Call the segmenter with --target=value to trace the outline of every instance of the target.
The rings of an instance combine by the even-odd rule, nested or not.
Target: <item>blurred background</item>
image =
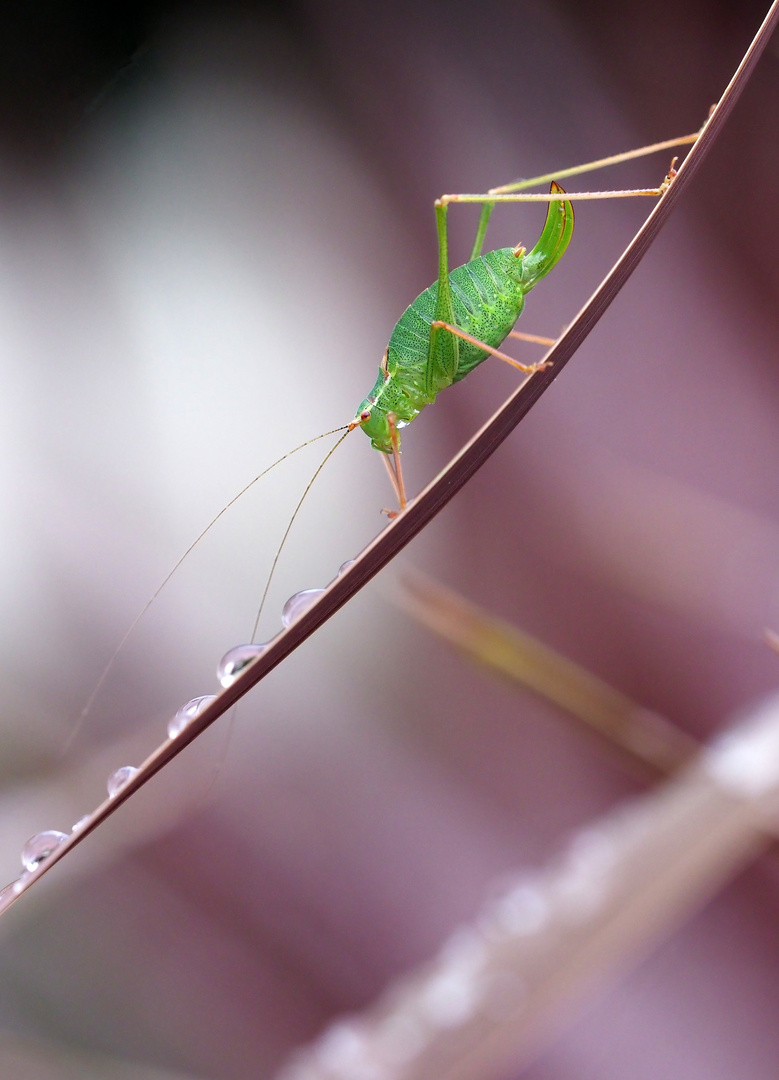
[[[754,0],[626,2],[295,2],[279,4],[50,3],[3,15],[0,75],[0,625],[2,661],[0,879],[17,877],[22,842],[41,828],[65,829],[103,799],[108,772],[140,761],[164,736],[166,720],[191,696],[216,692],[215,666],[224,651],[248,638],[270,564],[288,518],[326,447],[320,442],[277,468],[208,535],[135,632],[66,754],[77,716],[128,624],[194,537],[246,482],[292,446],[349,420],[370,387],[395,319],[436,274],[433,198],[488,187],[697,130],[721,92],[765,13]],[[400,612],[395,597],[403,565],[422,569],[541,639],[702,739],[779,679],[779,658],[762,643],[764,626],[779,628],[779,368],[777,364],[779,47],[774,40],[687,198],[584,348],[505,446],[399,560],[260,686],[229,724],[219,724],[8,912],[0,923],[0,1060],[4,1077],[265,1078],[336,1015],[368,1005],[390,979],[430,956],[457,923],[472,917],[496,878],[543,862],[572,830],[642,789],[621,762],[543,703],[465,663]],[[776,1077],[779,877],[769,861],[756,865],[614,993],[596,1003],[525,1075],[535,1080]],[[356,432],[325,467],[281,558],[259,635],[271,638],[288,595],[326,583],[381,527],[392,495],[378,457]],[[521,329],[554,336],[571,319],[649,211],[645,201],[580,206],[570,253],[529,298]],[[416,493],[515,386],[514,373],[488,363],[430,407],[402,437],[408,488]],[[496,211],[487,247],[536,241],[544,210],[508,207]],[[660,182],[670,154],[593,177],[601,188]],[[476,213],[452,209],[452,263],[468,258]]]

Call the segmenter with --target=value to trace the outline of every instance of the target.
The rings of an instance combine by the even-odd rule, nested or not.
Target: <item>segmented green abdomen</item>
[[[498,348],[513,327],[524,305],[524,290],[517,279],[521,273],[522,256],[517,257],[511,247],[489,252],[451,271],[450,280],[455,324],[465,332],[494,348]],[[396,365],[416,382],[414,374],[423,380],[428,356],[431,323],[434,319],[438,287],[436,282],[421,294],[406,310],[397,323],[389,342],[388,367],[391,374]],[[453,381],[459,381],[490,354],[460,339],[458,344],[459,352],[458,369]]]

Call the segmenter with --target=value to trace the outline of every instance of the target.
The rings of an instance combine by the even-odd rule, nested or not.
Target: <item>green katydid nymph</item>
[[[354,424],[362,427],[375,449],[393,456],[396,491],[402,510],[406,501],[399,464],[399,429],[411,422],[442,390],[459,381],[497,350],[511,332],[524,306],[526,293],[554,267],[565,252],[573,232],[574,216],[570,201],[550,202],[545,225],[536,245],[529,253],[523,246],[490,251],[447,273],[415,299],[396,324],[382,359],[375,386],[359,407]],[[502,357],[529,375],[538,369],[540,365],[527,365]],[[551,192],[560,194],[563,190],[553,182]]]
[[[528,338],[512,329],[523,310],[526,294],[556,266],[568,247],[574,229],[573,199],[599,199],[635,196],[658,197],[668,188],[675,174],[674,163],[659,187],[613,191],[565,193],[551,174],[493,189],[485,195],[443,195],[435,204],[439,257],[439,279],[417,297],[397,322],[381,361],[375,385],[359,407],[349,429],[361,427],[375,449],[381,452],[402,511],[407,503],[400,462],[400,430],[407,425],[446,388],[459,381],[492,354],[529,375],[543,368],[545,364],[523,364],[498,350],[507,337]],[[481,253],[487,223],[496,202],[541,201],[549,203],[545,224],[536,245],[528,252],[523,245]],[[448,266],[447,208],[450,202],[482,203],[482,212],[470,261],[449,272]],[[557,178],[574,175],[660,150],[694,142],[695,134],[557,172]],[[515,194],[518,190],[552,180],[549,194]],[[543,344],[553,344],[548,339],[529,338]]]

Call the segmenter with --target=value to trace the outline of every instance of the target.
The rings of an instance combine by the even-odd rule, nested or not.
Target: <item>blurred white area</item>
[[[15,268],[5,291],[4,380],[13,390],[2,427],[7,474],[3,538],[5,550],[3,652],[19,709],[31,710],[45,738],[62,738],[79,703],[133,616],[202,527],[252,477],[296,444],[348,421],[372,378],[394,313],[384,299],[402,262],[403,230],[391,224],[379,194],[300,84],[283,44],[255,31],[266,60],[260,78],[229,67],[230,36],[192,62],[193,45],[204,45],[205,30],[193,30],[162,51],[156,80],[147,77],[120,110],[107,107],[86,133],[56,197],[33,191],[5,218],[3,262]],[[145,664],[165,676],[206,642],[209,680],[221,652],[248,635],[271,561],[289,516],[331,438],[286,463],[259,485],[203,543],[135,635],[134,679]],[[366,440],[353,436],[329,465],[303,511],[282,562],[267,614],[267,631],[274,634],[285,595],[327,581],[382,523],[377,513],[388,492]],[[110,691],[96,709],[102,731],[112,727]],[[178,698],[153,703],[140,692],[137,709],[171,709]],[[31,709],[30,688],[41,697]],[[279,97],[277,75],[287,84]]]

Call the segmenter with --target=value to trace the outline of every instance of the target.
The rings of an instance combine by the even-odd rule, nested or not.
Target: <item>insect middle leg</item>
[[[384,509],[382,512],[387,514],[390,519],[396,517],[398,513],[404,510],[408,504],[403,478],[400,451],[400,441],[397,426],[397,421],[394,413],[388,413],[388,421],[390,426],[392,450],[392,464],[387,453],[381,455],[399,504],[399,511]]]
[[[434,328],[445,330],[463,340],[478,347],[493,356],[507,363],[526,374],[533,374],[550,366],[544,362],[526,365],[510,357],[497,349],[490,346],[453,325],[437,320],[430,325]],[[534,342],[551,346],[555,344],[554,339],[544,338],[533,335],[527,335],[512,331],[510,336],[514,336],[524,340],[529,340]]]
[[[513,330],[509,332],[508,337],[527,342],[544,346],[550,348],[555,344],[557,339]]]

